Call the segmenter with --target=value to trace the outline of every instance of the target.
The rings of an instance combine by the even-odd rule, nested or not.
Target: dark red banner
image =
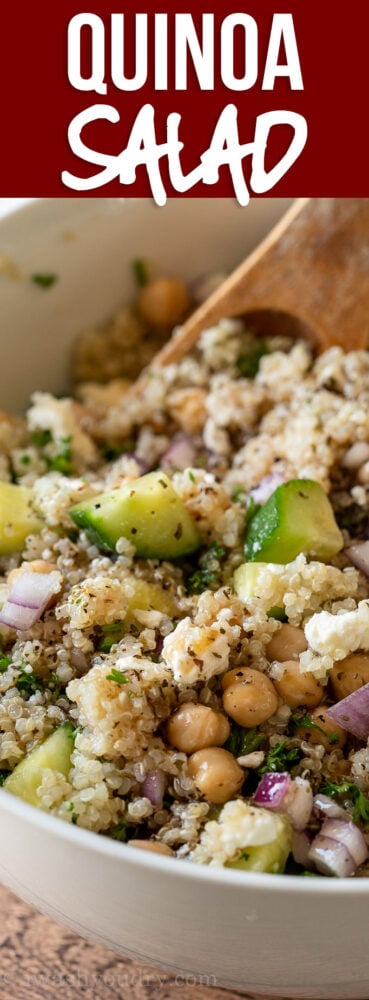
[[[250,196],[369,196],[369,158],[366,132],[368,93],[367,72],[368,4],[357,0],[343,10],[329,1],[251,2],[241,8],[229,2],[187,4],[181,1],[155,5],[141,0],[105,3],[68,0],[51,5],[42,0],[2,6],[0,43],[1,125],[0,196],[95,196],[153,197],[160,204],[172,196],[230,196],[245,204]]]

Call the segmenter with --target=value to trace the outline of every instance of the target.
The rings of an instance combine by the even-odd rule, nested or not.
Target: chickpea
[[[239,667],[228,671],[223,675],[221,679],[221,683],[223,691],[224,691],[231,685],[235,683],[240,683],[243,679],[247,678],[250,668],[246,667]]]
[[[193,778],[198,791],[210,802],[217,804],[223,804],[233,797],[240,789],[247,775],[245,771],[241,768],[231,753],[219,747],[210,747],[198,751],[190,756],[188,764],[189,774]]]
[[[369,656],[361,653],[353,653],[342,660],[335,663],[330,675],[330,686],[336,700],[341,700],[361,687],[369,682]]]
[[[180,280],[159,277],[149,281],[141,290],[138,299],[138,309],[143,318],[151,325],[155,327],[172,327],[182,319],[190,307],[190,299],[188,291],[184,283]]]
[[[136,839],[132,839],[128,842],[128,846],[132,846],[139,849],[163,855],[169,856],[173,856],[173,852],[168,845],[159,841],[143,840]]]
[[[308,742],[315,745],[320,744],[328,751],[336,749],[342,749],[346,742],[348,734],[345,730],[334,721],[331,717],[327,715],[327,706],[320,706],[310,713],[310,718],[319,729],[306,727],[302,724],[297,730],[298,735],[303,739]]]
[[[301,672],[297,661],[293,660],[289,660],[284,663],[284,673],[280,680],[275,680],[274,683],[277,690],[284,702],[292,709],[305,705],[310,708],[317,706],[322,700],[324,691],[322,687],[312,674],[305,673]]]
[[[15,583],[16,579],[27,572],[32,572],[42,574],[46,574],[57,570],[57,565],[41,560],[35,560],[30,562],[24,561],[21,566],[10,571],[7,578],[7,583],[11,586]]]
[[[293,660],[298,660],[300,653],[306,650],[308,646],[303,630],[287,623],[283,623],[276,633],[272,637],[267,647],[267,654],[270,661],[275,661],[283,662]]]
[[[227,740],[230,733],[230,726],[228,721],[222,713],[204,705],[189,702],[181,705],[179,709],[172,715],[167,724],[167,734],[168,742],[182,752],[189,754],[210,746],[220,746]]]
[[[227,714],[237,723],[242,726],[251,728],[264,722],[274,714],[278,706],[278,697],[272,681],[264,674],[257,670],[250,668],[243,668],[239,670],[229,672],[235,675],[229,684],[225,676],[225,689],[223,695],[223,707]]]

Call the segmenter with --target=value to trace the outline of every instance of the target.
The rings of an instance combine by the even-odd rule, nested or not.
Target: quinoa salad
[[[138,299],[100,330],[87,331],[76,344],[72,361],[74,388],[70,398],[35,391],[25,418],[0,414],[0,798],[12,794],[64,821],[132,846],[206,865],[250,871],[306,876],[360,877],[369,875],[369,355],[333,347],[316,358],[307,344],[286,338],[256,338],[240,320],[226,320],[203,333],[196,349],[177,364],[154,368],[149,357],[194,304],[182,281],[149,277],[140,264]],[[142,365],[148,365],[144,380],[132,384]]]

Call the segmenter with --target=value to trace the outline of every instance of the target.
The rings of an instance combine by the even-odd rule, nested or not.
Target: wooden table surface
[[[5,889],[0,887],[0,1000],[237,1000],[241,994],[224,990],[215,986],[210,987],[194,982],[193,977],[177,979],[173,976],[148,966],[143,966],[129,959],[120,959],[112,952],[100,946],[88,942],[42,915]],[[242,994],[244,1000],[256,1000],[253,994]]]

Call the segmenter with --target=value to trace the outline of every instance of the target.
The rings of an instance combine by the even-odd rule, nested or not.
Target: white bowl
[[[213,983],[240,991],[299,998],[369,998],[368,908],[369,880],[337,880],[245,874],[227,870],[217,870],[147,854],[68,825],[0,791],[0,876],[5,884],[40,909],[85,935],[123,954]],[[153,257],[165,268],[188,277],[234,265],[286,207],[287,201],[258,200],[242,211],[231,200],[174,200],[160,210],[145,201],[70,199],[59,201],[37,201],[7,215],[0,224],[0,250],[12,263],[0,277],[1,325],[1,408],[19,409],[34,387],[60,392],[66,387],[68,348],[77,330],[105,318],[132,291],[131,260],[141,255]],[[56,273],[59,281],[46,291],[29,281],[30,274],[43,271]]]

